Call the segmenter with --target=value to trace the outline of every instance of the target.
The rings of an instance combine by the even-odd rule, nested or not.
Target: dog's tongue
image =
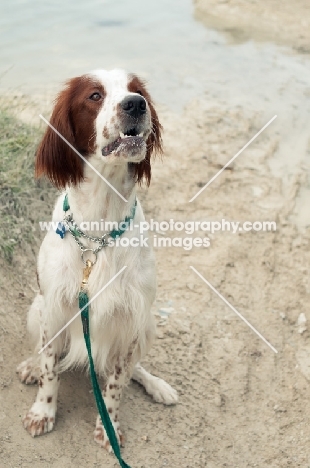
[[[139,136],[131,136],[133,137],[129,137],[122,139],[115,150],[115,155],[120,155],[121,153],[125,153],[130,157],[134,156],[138,151],[140,153],[144,145],[146,150],[146,144],[144,138]]]
[[[121,137],[119,137],[119,138],[102,149],[102,155],[105,156],[106,156],[116,149],[119,144],[121,141]]]
[[[127,136],[123,138],[119,137],[119,138],[102,149],[102,155],[107,156],[113,152],[118,155],[124,152],[128,152],[128,156],[132,156],[136,152],[135,149],[140,151],[145,142],[142,136]]]

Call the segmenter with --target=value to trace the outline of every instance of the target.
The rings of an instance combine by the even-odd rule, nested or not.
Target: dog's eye
[[[97,92],[93,93],[90,97],[89,95],[89,99],[93,100],[94,101],[98,101],[103,97]]]

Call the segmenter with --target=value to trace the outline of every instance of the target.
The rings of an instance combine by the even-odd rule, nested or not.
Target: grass
[[[11,110],[2,106],[0,110],[0,136],[1,140],[0,155],[0,256],[11,263],[17,248],[26,249],[35,241],[35,235],[38,219],[51,210],[51,205],[46,207],[46,203],[55,192],[45,181],[34,181],[34,157],[36,148],[42,135],[42,131],[35,127],[25,124],[15,117]]]

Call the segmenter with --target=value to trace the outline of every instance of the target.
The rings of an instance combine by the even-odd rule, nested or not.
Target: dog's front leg
[[[41,353],[39,387],[36,399],[30,410],[23,419],[23,424],[26,429],[33,437],[38,436],[51,431],[54,427],[57,405],[57,399],[59,383],[59,377],[58,373],[59,365],[59,348],[60,338],[58,337]],[[44,333],[41,340],[43,345],[48,342],[49,337]]]
[[[103,389],[102,394],[107,409],[119,443],[123,447],[124,438],[120,429],[119,416],[119,409],[122,392],[126,382],[127,370],[124,359],[119,358],[115,366],[114,371],[108,378],[106,384]],[[102,423],[100,416],[98,414],[96,422],[96,427],[94,433],[94,440],[103,447],[110,453],[112,450],[108,437]]]

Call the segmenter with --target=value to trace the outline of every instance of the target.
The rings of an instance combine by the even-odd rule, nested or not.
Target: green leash
[[[114,453],[119,462],[120,466],[123,468],[130,468],[130,466],[122,459],[119,444],[108,412],[101,393],[94,366],[91,349],[91,344],[89,328],[89,310],[88,305],[89,299],[86,288],[87,281],[91,270],[92,265],[89,259],[86,263],[86,267],[84,270],[84,277],[81,290],[79,294],[79,307],[81,311],[81,316],[82,320],[84,337],[89,359],[91,381],[98,411],[100,416]]]
[[[67,230],[71,233],[81,250],[82,254],[82,259],[85,265],[83,272],[83,279],[79,295],[79,308],[81,312],[81,317],[82,321],[84,338],[88,354],[91,380],[96,403],[100,417],[114,453],[119,462],[121,468],[131,468],[122,458],[119,444],[116,436],[115,431],[104,401],[97,378],[92,356],[90,335],[89,318],[89,311],[88,280],[92,267],[96,263],[89,260],[84,261],[83,255],[85,251],[92,251],[97,260],[97,253],[108,244],[104,236],[97,238],[86,235],[83,231],[81,231],[74,221],[71,215],[64,217],[65,224],[60,222],[55,232],[63,239]],[[131,220],[134,218],[137,204],[136,199],[129,216],[126,216],[124,221],[119,229],[115,229],[109,233],[109,236],[115,239],[123,234],[128,228]],[[98,247],[95,249],[86,248],[79,240],[80,237],[84,237],[94,242],[98,242]],[[70,207],[67,194],[66,193],[63,204],[63,210],[66,214]]]

